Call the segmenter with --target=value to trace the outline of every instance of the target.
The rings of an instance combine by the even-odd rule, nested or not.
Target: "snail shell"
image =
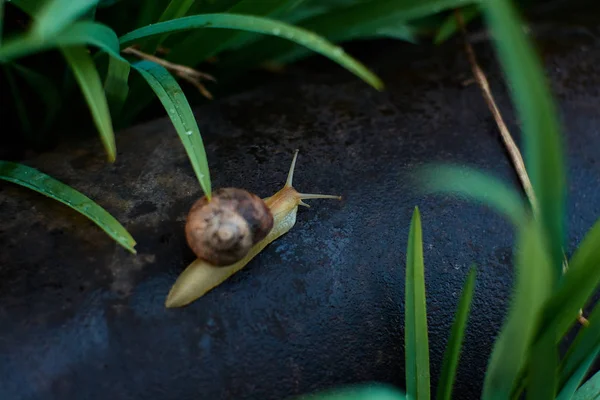
[[[188,244],[198,257],[216,266],[225,266],[230,265],[243,258],[249,251],[253,245],[265,238],[273,226],[274,220],[270,210],[261,198],[247,191],[236,188],[222,188],[213,192],[211,200],[203,197],[192,206],[188,215],[185,231]]]

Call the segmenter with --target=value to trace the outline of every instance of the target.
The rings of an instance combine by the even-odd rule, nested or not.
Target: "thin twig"
[[[538,206],[536,197],[521,154],[506,125],[491,93],[488,81],[482,69],[478,64],[474,51],[468,40],[463,17],[461,12],[457,9],[455,13],[456,20],[464,39],[464,46],[475,80],[481,89],[484,98],[495,120],[508,153],[530,203],[534,216],[538,216]],[[583,315],[583,309],[579,310],[578,320],[581,324],[586,326],[590,323]],[[563,274],[568,268],[568,262],[565,254],[563,250]]]
[[[143,59],[154,62],[174,72],[178,76],[192,84],[207,98],[212,99],[212,95],[201,82],[201,78],[209,81],[216,82],[216,80],[213,76],[183,65],[172,63],[163,59],[141,51],[132,46],[133,47],[128,47],[123,50],[124,53],[131,54]]]

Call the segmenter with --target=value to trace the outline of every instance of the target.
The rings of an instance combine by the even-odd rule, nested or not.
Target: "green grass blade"
[[[527,390],[527,400],[554,400],[556,395],[557,383],[557,377],[558,357],[556,344],[554,339],[550,334],[541,341],[536,342],[532,347],[529,364],[529,370]]]
[[[107,75],[105,81],[104,88],[110,108],[111,114],[113,117],[119,115],[127,98],[129,91],[128,81],[131,67],[129,62],[119,58],[111,57],[109,60]]]
[[[0,62],[7,62],[17,58],[53,49],[59,47],[64,47],[90,45],[97,47],[114,57],[121,58],[118,39],[114,31],[104,25],[89,21],[84,21],[75,23],[59,33],[51,37],[42,38],[31,35],[24,35],[5,42],[0,49]]]
[[[457,310],[444,356],[441,375],[438,385],[436,400],[450,400],[458,366],[460,353],[463,341],[475,286],[476,276],[476,269],[473,267],[470,271],[463,289]]]
[[[516,276],[514,289],[508,316],[495,343],[489,362],[484,382],[483,395],[482,400],[504,400],[510,398],[512,389],[521,370],[525,365],[527,356],[539,323],[538,318],[543,305],[551,292],[553,273],[542,232],[536,220],[530,219],[522,224],[518,232],[517,253],[515,258]]]
[[[476,0],[376,0],[367,2],[361,2],[343,7],[332,8],[325,12],[299,22],[299,27],[317,34],[333,42],[355,39],[365,35],[371,36],[377,29],[393,23],[400,24],[448,9],[458,7],[475,2]],[[283,41],[276,38],[266,38],[245,48],[223,61],[222,68],[233,67],[240,64],[253,66],[265,61],[280,59],[297,59],[292,54],[298,51],[296,43]],[[319,4],[322,8],[326,5]]]
[[[98,0],[48,0],[36,15],[36,21],[32,28],[32,32],[35,36],[46,37],[52,36],[61,31],[73,22],[84,15],[97,5]]]
[[[518,193],[499,179],[472,168],[447,164],[432,164],[421,168],[415,173],[419,187],[426,193],[446,193],[476,201],[491,207],[512,221],[517,226],[523,223],[528,215],[526,203]]]
[[[521,19],[509,0],[489,0],[480,3],[488,25],[494,37],[499,58],[507,77],[512,94],[513,101],[522,122],[526,165],[538,203],[539,213],[544,231],[548,238],[552,264],[557,278],[561,277],[562,269],[565,223],[566,177],[564,168],[563,143],[556,109],[545,77],[544,70],[522,28]]]
[[[597,372],[583,385],[577,391],[572,399],[573,400],[600,400],[600,372]]]
[[[162,22],[178,18],[185,16],[193,4],[195,0],[171,0],[157,22]],[[169,36],[165,34],[160,36],[154,36],[150,38],[142,45],[141,50],[147,53],[154,54],[156,50],[164,41]],[[202,45],[202,43],[197,42],[196,45]],[[195,48],[191,51],[197,51]]]
[[[434,43],[438,45],[446,41],[447,40],[458,31],[458,25],[454,13],[450,14],[444,22],[440,27],[434,39]],[[466,25],[480,15],[480,11],[478,5],[471,5],[464,8],[460,10],[465,24]]]
[[[576,338],[571,345],[561,365],[560,382],[560,387],[562,391],[569,386],[575,391],[576,387],[573,387],[573,383],[568,384],[570,380],[574,380],[578,385],[584,377],[590,366],[599,354],[600,348],[600,303],[594,307],[594,309],[588,318],[589,326],[581,328]]]
[[[169,53],[168,59],[177,63],[182,63],[186,65],[196,65],[210,57],[227,48],[233,43],[244,33],[237,30],[201,30],[191,33]],[[227,10],[228,14],[263,16],[268,16],[275,12],[288,2],[288,0],[269,0],[258,2],[254,0],[241,0]]]
[[[132,65],[142,76],[148,83],[160,100],[168,114],[178,134],[190,160],[194,171],[203,190],[205,195],[210,199],[211,195],[211,183],[209,169],[205,150],[203,142],[197,122],[186,98],[178,83],[165,68],[155,63],[147,61],[141,61]]]
[[[293,398],[296,400],[406,400],[407,398],[403,393],[390,385],[380,384],[358,384],[336,388]]]
[[[235,29],[277,36],[293,41],[327,57],[344,67],[377,89],[383,89],[383,84],[380,79],[359,62],[345,53],[342,49],[309,31],[267,18],[232,14],[207,14],[185,17],[144,27],[131,32],[120,38],[121,45],[125,46],[143,38],[154,35],[200,28],[216,28]]]
[[[405,288],[405,354],[407,396],[412,399],[426,400],[430,399],[430,381],[428,335],[427,323],[424,266],[421,222],[419,210],[415,208],[411,222],[408,241],[407,254]]]
[[[5,180],[26,187],[60,202],[68,206],[87,217],[109,235],[113,239],[127,250],[135,254],[135,248],[136,242],[122,225],[104,209],[87,197],[69,186],[33,168],[20,164],[4,161],[0,161],[0,179]]]
[[[555,400],[574,400],[579,398],[584,399],[600,399],[600,377],[599,379],[594,393],[588,393],[585,383],[580,389],[581,384],[585,378],[593,364],[600,354],[600,343],[596,348],[570,377],[565,383],[559,395]],[[593,394],[598,397],[594,397]]]
[[[545,308],[544,319],[540,335],[545,334],[546,331],[555,332],[557,341],[565,335],[576,320],[579,310],[584,307],[587,302],[597,289],[600,284],[600,245],[600,220],[599,218],[586,235],[569,262],[569,267],[564,276],[563,283],[556,293],[549,301]]]
[[[61,49],[72,71],[87,102],[94,121],[99,133],[110,162],[114,162],[116,155],[116,146],[111,117],[109,111],[107,101],[102,86],[100,77],[91,57],[88,53],[86,47],[67,47]]]

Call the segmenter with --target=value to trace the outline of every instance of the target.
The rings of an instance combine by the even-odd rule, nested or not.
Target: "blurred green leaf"
[[[439,164],[431,164],[418,169],[415,176],[421,189],[426,193],[446,193],[476,201],[491,207],[511,220],[515,226],[522,224],[527,218],[528,213],[526,203],[518,193],[499,179],[469,167]]]
[[[22,130],[27,136],[31,136],[32,132],[32,126],[30,122],[29,117],[27,114],[26,105],[20,90],[16,82],[16,80],[9,66],[5,66],[3,69],[10,89],[14,99],[13,103],[16,109],[17,115],[21,123]]]
[[[111,117],[109,111],[107,101],[102,86],[100,77],[91,57],[88,53],[85,47],[66,47],[61,49],[72,71],[87,102],[96,126],[99,132],[110,162],[114,161],[116,157],[116,146]]]
[[[198,28],[217,28],[238,29],[278,36],[294,41],[313,50],[331,59],[355,74],[377,89],[382,89],[383,85],[379,78],[372,73],[358,61],[346,54],[343,50],[311,32],[280,22],[260,17],[230,14],[209,14],[185,17],[148,26],[138,29],[123,36],[120,40],[122,47],[149,36]]]
[[[463,289],[448,341],[444,357],[440,379],[438,386],[436,400],[450,400],[458,366],[460,353],[463,341],[475,286],[476,276],[476,270],[473,266],[470,271]]]
[[[194,0],[171,0],[159,18],[157,22],[161,22],[179,18],[185,16],[194,2]],[[168,35],[167,34],[159,36],[153,36],[146,41],[141,48],[142,51],[147,53],[154,54],[156,50],[164,41]],[[196,47],[203,44],[200,42],[196,42]],[[195,49],[191,50],[195,52],[199,50]]]
[[[600,284],[600,245],[600,218],[588,232],[570,260],[568,269],[564,275],[563,283],[549,301],[544,310],[544,320],[540,336],[549,333],[555,333],[557,342],[565,335],[576,320],[579,310],[583,308]]]
[[[210,199],[212,193],[210,176],[208,164],[204,146],[196,120],[184,94],[177,82],[164,67],[149,61],[141,61],[132,65],[144,78],[158,97],[163,105],[177,132],[191,162],[192,166],[205,195]]]
[[[383,384],[357,384],[328,390],[321,392],[295,397],[295,400],[404,400],[408,398],[400,391],[391,386]]]
[[[478,0],[375,0],[366,2],[360,2],[342,7],[332,8],[325,12],[303,20],[299,22],[299,27],[317,34],[332,42],[336,42],[359,38],[363,36],[371,36],[379,29],[386,26],[403,25],[408,21],[474,2]],[[268,60],[280,60],[297,59],[292,54],[298,51],[296,43],[283,41],[276,38],[266,38],[242,49],[223,61],[222,67],[226,68],[241,64],[253,66]],[[318,4],[326,10],[326,4]]]
[[[563,156],[563,143],[561,139],[561,132],[554,103],[542,68],[534,50],[522,29],[521,18],[508,0],[493,0],[480,3],[495,42],[500,61],[506,74],[512,94],[512,98],[521,120],[526,165],[538,203],[540,217],[548,243],[557,284],[562,274],[565,215],[566,181]]]
[[[447,18],[441,26],[438,31],[434,39],[434,43],[438,45],[444,42],[448,39],[458,31],[458,26],[456,18],[453,12]],[[461,11],[465,26],[474,19],[479,16],[480,12],[478,5],[465,6]]]
[[[535,342],[530,349],[529,371],[527,389],[527,400],[554,400],[556,395],[557,383],[557,377],[558,357],[556,344],[553,335],[547,335],[543,340]]]
[[[428,335],[427,322],[425,286],[421,220],[419,210],[415,208],[410,226],[407,251],[405,290],[405,350],[406,384],[407,397],[413,399],[426,400],[430,399],[430,381]]]
[[[197,64],[225,49],[245,32],[231,29],[225,30],[216,29],[218,30],[200,30],[190,33],[183,41],[173,48],[168,57],[170,61],[192,66]],[[288,0],[266,0],[258,2],[254,0],[240,0],[226,11],[228,13],[240,15],[264,16],[268,16],[275,12],[290,1]]]
[[[98,23],[87,21],[83,21],[74,23],[61,32],[51,37],[43,38],[30,35],[21,36],[5,42],[0,49],[0,62],[7,62],[17,58],[59,47],[90,45],[97,47],[114,57],[121,58],[118,39],[115,33],[110,28]]]
[[[90,10],[96,6],[98,0],[49,0],[44,5],[36,14],[36,20],[32,28],[32,35],[42,37],[49,37],[54,35],[61,31],[80,17],[84,15]]]
[[[112,117],[119,115],[127,98],[129,90],[128,81],[131,67],[129,62],[119,58],[111,57],[109,60],[107,76],[106,77],[104,87],[111,112]]]
[[[511,392],[520,371],[524,367],[527,355],[539,322],[538,318],[543,305],[552,291],[553,272],[545,245],[544,236],[537,220],[530,218],[523,222],[518,231],[517,252],[515,261],[516,271],[516,278],[508,316],[495,343],[489,362],[484,382],[483,395],[482,400],[504,400],[510,398]]]
[[[45,5],[46,1],[44,0],[11,0],[10,3],[16,6],[26,13],[31,16],[35,16],[41,8]]]
[[[129,251],[135,254],[135,248],[136,242],[121,224],[105,210],[83,194],[53,178],[33,168],[20,164],[4,161],[0,161],[0,179],[5,180],[26,187],[67,205],[85,216],[97,225],[119,244]]]
[[[592,399],[600,399],[600,380],[597,376],[598,381],[593,393],[590,389],[590,386],[586,387],[585,383],[580,389],[581,384],[590,370],[594,362],[600,354],[600,343],[596,348],[578,368],[573,373],[569,379],[565,383],[559,395],[555,400],[570,400],[583,399],[587,400]]]
[[[577,388],[589,370],[590,367],[598,356],[600,352],[600,303],[594,307],[594,309],[588,318],[589,326],[585,327],[581,327],[575,339],[569,348],[565,356],[561,365],[560,383],[561,393],[562,397],[564,393],[565,398],[570,398],[565,394],[569,392],[574,393]]]
[[[585,383],[582,387],[578,389],[575,395],[571,400],[600,400],[600,371],[599,371]]]

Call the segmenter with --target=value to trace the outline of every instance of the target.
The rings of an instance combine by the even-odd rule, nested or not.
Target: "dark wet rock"
[[[314,200],[310,209],[300,209],[296,226],[227,282],[186,308],[166,310],[162,304],[177,276],[194,257],[184,241],[184,217],[201,192],[184,151],[168,120],[160,119],[117,134],[118,160],[107,166],[98,140],[65,146],[28,162],[88,195],[117,217],[138,240],[137,257],[124,251],[81,215],[44,197],[8,183],[0,183],[0,398],[5,399],[276,399],[351,382],[375,380],[404,385],[403,312],[405,247],[412,209],[419,205],[423,219],[432,370],[435,382],[460,291],[471,263],[481,266],[456,389],[457,398],[478,398],[487,359],[505,312],[511,287],[513,234],[508,222],[484,207],[445,197],[419,195],[407,175],[417,166],[430,161],[452,161],[479,167],[517,184],[492,119],[476,86],[462,86],[470,71],[457,43],[437,49],[388,43],[361,57],[387,82],[387,90],[379,94],[329,62],[311,61],[259,89],[238,95],[199,109],[197,115],[206,144],[214,187],[239,186],[264,197],[275,192],[284,182],[294,148],[300,148],[295,184],[299,191],[342,194],[344,201]],[[600,214],[600,165],[597,161],[600,144],[600,50],[588,36],[575,36],[561,42],[555,36],[539,43],[558,98],[568,140],[569,186],[569,253]],[[509,126],[515,133],[517,124],[491,50],[483,43],[476,47]]]

